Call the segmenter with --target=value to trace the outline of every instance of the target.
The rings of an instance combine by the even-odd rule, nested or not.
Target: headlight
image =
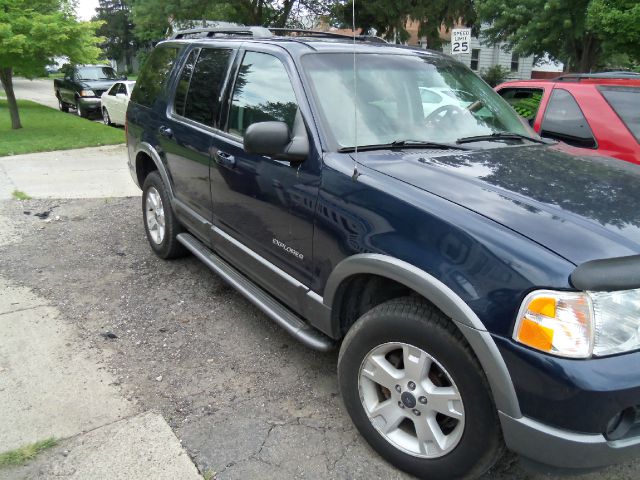
[[[565,292],[541,290],[529,294],[525,299],[519,312],[514,331],[513,338],[520,343],[544,352],[559,356],[575,358],[587,358],[592,355],[603,356],[640,349],[640,290],[630,290],[614,292]]]
[[[95,92],[92,90],[81,90],[80,92],[80,96],[85,97],[93,97],[95,96]]]

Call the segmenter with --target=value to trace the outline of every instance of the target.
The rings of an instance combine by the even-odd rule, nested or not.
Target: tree
[[[491,44],[506,42],[509,48],[522,55],[533,55],[539,58],[548,53],[552,59],[564,62],[569,71],[588,72],[601,63],[602,58],[618,52],[622,49],[637,52],[640,44],[640,7],[635,0],[476,0],[479,20],[489,23],[490,27],[483,32],[484,40]]]
[[[482,79],[492,87],[494,87],[506,81],[512,71],[500,65],[494,65],[490,67],[485,69],[481,73]]]
[[[13,129],[18,129],[22,127],[13,87],[13,75],[17,74],[32,77],[41,73],[46,65],[51,63],[54,56],[67,56],[72,62],[85,63],[97,60],[100,51],[96,46],[100,39],[95,36],[95,30],[99,25],[95,23],[76,21],[72,0],[0,0],[0,80],[6,95]]]
[[[135,31],[139,39],[147,41],[160,39],[166,36],[171,27],[172,22],[182,23],[194,20],[212,20],[232,22],[249,25],[258,25],[276,27],[284,27],[299,26],[302,22],[302,18],[307,15],[324,13],[328,11],[328,2],[320,0],[184,0],[178,2],[173,0],[132,0],[133,20],[136,26]]]
[[[597,32],[602,39],[604,50],[612,55],[629,57],[628,62],[640,62],[640,3],[636,0],[592,0],[587,11],[587,23],[590,29]]]
[[[430,48],[435,48],[441,44],[440,33],[442,27],[450,28],[456,25],[474,26],[476,18],[476,13],[471,0],[370,0],[356,2],[355,14],[356,18],[355,24],[365,32],[375,29],[378,35],[403,42],[407,40],[409,35],[405,28],[408,20],[419,21],[418,35],[427,36]],[[332,8],[332,20],[339,25],[344,27],[352,25],[353,7],[352,0],[338,0]]]
[[[133,24],[130,19],[131,15],[129,4],[129,0],[99,0],[99,6],[97,9],[97,14],[92,20],[104,22],[98,30],[98,34],[106,39],[101,46],[107,57],[118,61],[123,60],[127,71],[131,70],[131,64],[137,46],[133,32]]]

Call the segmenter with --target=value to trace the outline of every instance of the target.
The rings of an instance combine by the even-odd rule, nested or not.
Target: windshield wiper
[[[537,143],[549,145],[555,143],[551,141],[522,134],[510,132],[496,132],[489,135],[482,135],[463,137],[456,140],[456,144],[462,144],[483,141],[506,140],[526,140]]]
[[[469,150],[469,148],[453,144],[427,141],[413,140],[397,140],[390,143],[383,144],[361,145],[357,147],[358,151],[366,151],[388,149],[419,148],[426,149],[442,149],[465,150]],[[344,153],[349,152],[355,152],[356,147],[344,147],[338,149],[338,152]]]

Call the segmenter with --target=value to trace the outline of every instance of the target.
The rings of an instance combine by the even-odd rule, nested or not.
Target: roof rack
[[[586,74],[569,74],[561,75],[552,79],[554,81],[579,81],[583,79],[640,79],[640,73],[624,71],[617,71],[613,72],[605,72]]]
[[[267,27],[272,32],[277,34],[280,33],[299,34],[304,37],[326,38],[345,39],[353,39],[354,36],[350,35],[326,31],[321,31],[304,29]],[[376,36],[368,35],[355,35],[356,40],[361,41],[379,43],[387,43],[386,40]]]
[[[219,36],[243,36],[257,38],[269,38],[273,36],[271,32],[266,27],[250,26],[226,27],[203,27],[177,31],[171,37],[171,39],[200,38],[211,38]]]

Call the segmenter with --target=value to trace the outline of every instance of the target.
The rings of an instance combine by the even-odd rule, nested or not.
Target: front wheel
[[[143,184],[142,204],[144,225],[148,241],[152,249],[160,258],[167,259],[180,257],[186,253],[186,249],[178,242],[177,237],[183,230],[172,209],[166,187],[157,171],[153,171],[146,178]]]
[[[499,422],[487,381],[475,356],[454,324],[432,305],[422,300],[407,297],[383,303],[362,316],[352,327],[343,341],[338,362],[339,383],[345,406],[358,430],[379,454],[395,466],[420,478],[440,479],[475,478],[481,475],[495,463],[504,449]]]
[[[79,100],[77,100],[75,105],[76,113],[79,116],[83,118],[87,118],[88,116],[88,112],[84,109],[83,109]]]

